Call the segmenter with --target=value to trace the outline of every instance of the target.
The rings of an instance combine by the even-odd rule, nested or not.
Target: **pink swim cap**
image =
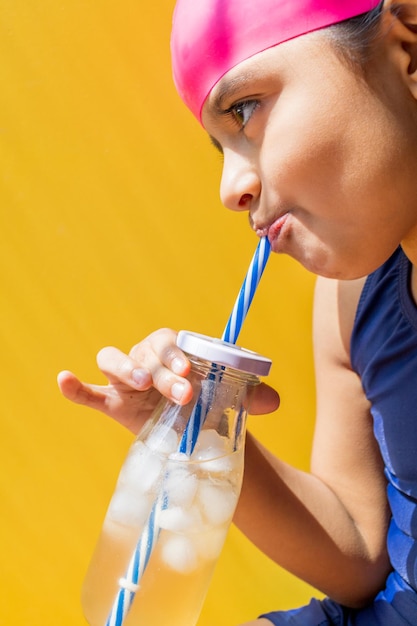
[[[381,0],[178,0],[174,12],[171,47],[174,80],[179,94],[194,115],[201,121],[201,111],[204,103],[211,90],[224,74],[239,63],[260,52],[290,39],[339,22],[369,11],[379,4]]]

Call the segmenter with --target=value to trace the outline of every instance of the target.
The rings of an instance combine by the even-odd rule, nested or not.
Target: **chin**
[[[353,280],[365,277],[377,268],[381,264],[356,263],[352,263],[353,255],[349,255],[348,259],[341,259],[339,254],[332,254],[324,250],[309,252],[303,249],[303,253],[293,257],[308,271],[318,276],[331,279],[344,280]]]
[[[352,246],[348,246],[346,241],[337,241],[332,245],[326,245],[319,237],[304,233],[302,237],[287,236],[281,239],[281,252],[286,253],[297,261],[308,271],[316,275],[328,278],[342,280],[353,280],[365,277],[380,267],[394,252],[398,244],[392,241],[386,241],[376,249],[369,240],[356,241]]]

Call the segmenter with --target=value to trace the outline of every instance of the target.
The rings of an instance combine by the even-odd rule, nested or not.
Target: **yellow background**
[[[151,330],[163,325],[220,336],[258,240],[247,226],[246,216],[229,213],[221,205],[217,194],[221,161],[174,91],[169,62],[169,35],[173,0],[99,0],[0,0],[0,282],[1,384],[0,489],[0,624],[10,626],[83,626],[78,592],[121,464],[133,437],[107,418],[61,399],[55,379],[59,370],[70,368],[89,381],[102,381],[95,364],[95,354],[102,346],[112,344],[126,350]],[[249,419],[252,429],[284,458],[307,468],[314,400],[310,331],[313,278],[291,260],[274,256],[270,261],[238,343],[272,357],[274,364],[270,380],[282,393],[282,408],[275,415]],[[256,616],[261,611],[290,607],[307,601],[313,591],[272,564],[232,528],[198,626],[232,626]]]

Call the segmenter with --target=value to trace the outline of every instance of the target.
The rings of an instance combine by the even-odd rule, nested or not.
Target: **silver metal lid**
[[[220,339],[214,338],[196,333],[182,330],[178,333],[177,340],[177,345],[186,352],[214,363],[242,371],[260,376],[264,376],[268,375],[272,364],[271,360],[259,354],[224,341]]]

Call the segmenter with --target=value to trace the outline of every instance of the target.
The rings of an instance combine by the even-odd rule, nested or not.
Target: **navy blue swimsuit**
[[[351,355],[352,367],[360,376],[365,393],[371,404],[375,435],[383,457],[388,484],[387,491],[392,517],[387,538],[388,551],[393,570],[386,582],[386,586],[368,607],[358,610],[348,609],[329,599],[321,601],[313,599],[309,605],[299,609],[270,613],[263,616],[277,626],[401,626],[417,626],[417,309],[410,292],[411,265],[400,247],[387,262],[367,279],[359,303],[351,341]]]

